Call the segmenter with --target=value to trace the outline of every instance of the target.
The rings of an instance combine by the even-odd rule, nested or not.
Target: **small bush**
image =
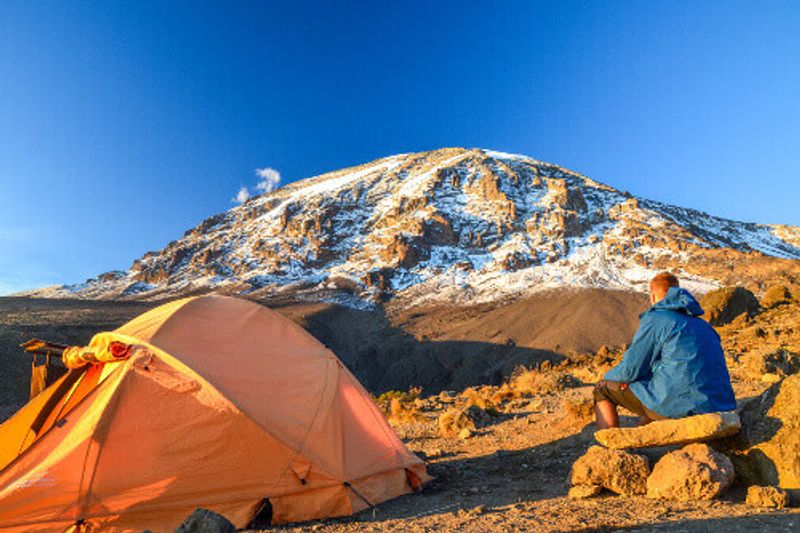
[[[418,400],[422,391],[421,388],[413,387],[408,392],[394,391],[388,391],[373,399],[385,415],[390,424],[410,422],[420,419],[420,415],[417,406]]]
[[[580,385],[580,382],[570,374],[561,370],[554,370],[551,364],[546,361],[536,369],[530,369],[523,367],[518,367],[513,373],[509,384],[518,396],[538,394],[548,394],[575,387]]]
[[[491,423],[491,417],[486,411],[474,405],[471,405],[460,408],[454,408],[446,411],[440,415],[438,422],[440,435],[446,438],[456,436],[464,429],[473,430],[477,428],[483,427]]]

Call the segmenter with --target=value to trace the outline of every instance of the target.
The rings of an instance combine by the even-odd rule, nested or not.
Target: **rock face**
[[[747,403],[740,411],[742,429],[739,434],[723,441],[721,450],[731,456],[739,476],[748,484],[777,486],[787,490],[793,500],[800,496],[800,374],[795,374],[775,384],[761,395]]]
[[[701,299],[701,305],[705,311],[705,317],[713,326],[722,326],[728,324],[741,315],[746,314],[749,316],[753,316],[759,311],[760,307],[759,301],[752,292],[742,287],[728,287],[710,292]]]
[[[648,459],[644,456],[618,450],[613,450],[597,446],[591,446],[588,451],[573,464],[570,477],[570,483],[573,487],[589,485],[599,486],[619,494],[628,496],[645,494],[647,490],[647,479],[650,472]]]
[[[641,448],[699,442],[726,437],[736,434],[740,429],[741,425],[738,415],[734,412],[721,412],[693,416],[679,419],[671,419],[652,422],[644,426],[629,428],[613,428],[597,431],[595,435],[596,440],[608,448],[618,449]]]
[[[747,505],[759,507],[782,509],[788,505],[788,494],[783,490],[775,487],[755,485],[748,487],[746,499]]]
[[[721,494],[733,481],[735,473],[732,462],[724,455],[715,451],[706,444],[696,443],[667,454],[658,461],[647,481],[647,497],[652,498],[684,501],[699,500],[709,500]]]

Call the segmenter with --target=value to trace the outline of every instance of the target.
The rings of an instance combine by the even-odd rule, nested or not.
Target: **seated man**
[[[640,324],[632,342],[619,364],[607,372],[594,391],[596,417],[598,430],[619,426],[617,407],[622,406],[640,416],[639,424],[666,418],[676,418],[712,412],[735,410],[736,404],[719,336],[709,324],[699,317],[704,312],[693,296],[679,285],[677,278],[669,273],[660,273],[650,281],[650,308],[642,314]]]

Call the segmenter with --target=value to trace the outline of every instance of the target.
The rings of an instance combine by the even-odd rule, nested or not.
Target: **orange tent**
[[[266,497],[273,507],[273,524],[350,514],[414,490],[429,479],[424,463],[403,446],[363,387],[334,354],[292,321],[258,304],[230,297],[206,296],[177,300],[149,311],[112,332],[97,334],[86,348],[68,348],[63,358],[71,370],[0,426],[0,531],[62,531],[81,524],[89,531],[171,531],[198,506],[223,514],[238,527],[246,526]]]

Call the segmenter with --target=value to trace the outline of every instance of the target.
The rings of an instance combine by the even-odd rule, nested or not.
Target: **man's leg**
[[[652,422],[653,420],[647,415],[640,415],[638,419],[637,425],[639,426],[643,426],[648,424]]]
[[[612,402],[608,400],[599,400],[595,402],[595,409],[597,428],[601,430],[619,426],[619,418],[616,405]]]

